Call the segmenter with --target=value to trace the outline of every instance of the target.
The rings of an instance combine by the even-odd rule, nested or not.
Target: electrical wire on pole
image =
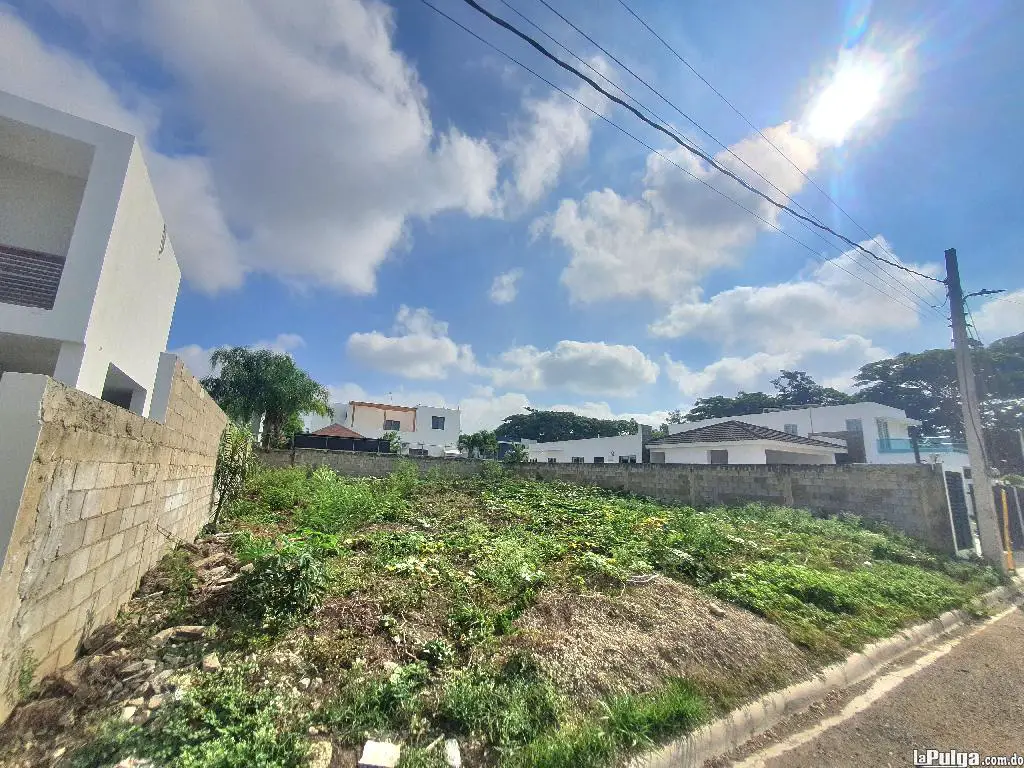
[[[886,292],[832,261],[825,260],[818,252],[778,226],[699,177],[621,126],[583,102],[515,57],[481,36],[428,0],[420,0],[424,5],[500,55],[520,67],[564,96],[590,112],[594,115],[666,162],[672,165],[685,174],[743,210],[767,226],[791,240],[805,249],[817,260],[823,264],[832,264],[837,268],[868,286],[895,303],[916,313],[921,310],[916,306],[908,305],[895,296]]]
[[[897,258],[889,249],[856,220],[779,147],[773,142],[737,107],[706,78],[690,64],[688,60],[684,57],[623,0],[617,0],[621,6],[679,60],[687,68],[727,105],[752,129],[811,184],[873,243],[893,260]],[[935,294],[936,289],[930,292],[925,284],[925,291],[931,298],[931,302],[924,300],[935,309],[941,303]],[[921,283],[920,274],[917,279]]]
[[[539,1],[560,19],[604,54],[734,159],[784,197],[787,201],[820,224],[820,219],[736,153],[733,149],[713,135],[698,122],[622,61],[617,56],[551,5],[547,0]],[[925,298],[890,273],[879,263],[866,259],[857,250],[849,252],[851,264],[876,280],[892,285],[914,304],[920,302],[945,320],[945,315]],[[566,45],[555,38],[535,22],[505,0],[498,1],[551,41],[596,74],[662,125],[670,126],[671,124],[592,66]],[[839,246],[805,221],[797,219],[797,223],[813,234],[829,248],[835,250],[841,257],[845,252]],[[765,135],[758,131],[759,135],[767,142]],[[830,259],[827,264],[835,264]]]

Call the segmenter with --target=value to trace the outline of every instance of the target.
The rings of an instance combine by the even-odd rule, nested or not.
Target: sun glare
[[[806,120],[807,128],[812,137],[824,143],[839,146],[846,140],[856,125],[870,115],[879,105],[887,78],[886,68],[879,63],[851,58],[840,64],[831,80],[811,105]]]

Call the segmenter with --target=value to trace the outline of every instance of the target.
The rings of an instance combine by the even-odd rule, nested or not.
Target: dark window
[[[963,471],[963,477],[968,480],[972,479],[972,471],[970,467],[964,467],[962,471]]]
[[[846,419],[846,431],[859,433],[863,432],[863,427],[861,419]]]
[[[788,434],[794,435],[798,435],[798,425],[793,423],[789,423],[784,425],[784,431]]]
[[[437,416],[432,416],[432,429],[439,430],[443,430],[445,427],[445,417]]]
[[[631,455],[629,456],[619,456],[619,463],[637,463],[636,455]]]
[[[593,462],[593,463],[598,464],[603,464],[605,460],[603,456],[597,456],[599,457],[594,457]]]
[[[719,450],[708,450],[709,458],[709,463],[712,464],[726,465],[729,463],[728,456],[728,450],[724,449]]]
[[[584,457],[572,457],[571,462],[575,464],[585,463],[584,462]]]
[[[553,464],[557,463],[557,459],[555,458],[548,458],[546,463]]]
[[[383,429],[386,431],[401,431],[401,425],[400,421],[396,420],[385,419]]]

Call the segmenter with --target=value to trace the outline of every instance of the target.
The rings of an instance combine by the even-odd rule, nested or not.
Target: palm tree
[[[265,448],[279,443],[288,422],[303,413],[314,413],[321,416],[332,415],[328,404],[329,394],[326,388],[316,382],[304,371],[297,367],[291,356],[262,349],[235,347],[215,350],[211,356],[211,364],[218,373],[202,379],[202,384],[230,418],[234,421],[247,424],[255,422],[262,416],[264,425],[263,444]]]

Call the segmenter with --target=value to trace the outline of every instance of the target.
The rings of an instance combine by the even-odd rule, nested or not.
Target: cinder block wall
[[[734,505],[756,502],[792,506],[830,514],[846,512],[889,524],[937,550],[953,554],[954,547],[941,469],[930,465],[742,465],[720,466],[657,464],[613,464],[529,463],[513,466],[516,473],[538,479],[581,483],[648,496],[662,501],[699,507],[719,504]],[[264,454],[264,462],[271,466],[305,466],[325,464],[345,476],[384,476],[394,468],[397,456],[303,449],[294,451],[272,451]],[[456,476],[469,476],[479,473],[484,462],[475,460],[401,459],[416,462],[422,474],[434,469]]]
[[[143,418],[44,377],[22,378],[42,393],[37,402],[11,402],[16,373],[4,375],[0,409],[36,409],[38,416],[34,450],[17,509],[2,509],[2,516],[14,515],[12,530],[0,573],[0,682],[11,686],[26,658],[37,661],[36,679],[74,660],[83,635],[114,617],[135,591],[142,575],[178,540],[192,541],[209,516],[213,475],[219,438],[228,419],[179,361],[174,366],[164,424]],[[11,697],[0,695],[0,722],[11,709]],[[16,435],[0,434],[0,441],[19,439]]]

